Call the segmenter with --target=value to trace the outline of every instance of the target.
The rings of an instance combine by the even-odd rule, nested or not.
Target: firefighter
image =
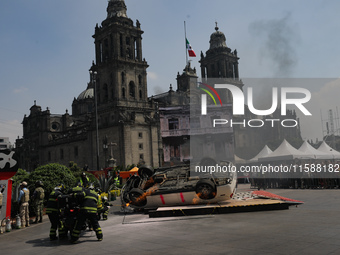
[[[102,212],[103,214],[103,220],[107,220],[108,219],[109,209],[109,203],[107,202],[107,198],[105,197],[102,198],[103,208]]]
[[[21,188],[18,199],[18,202],[20,206],[20,219],[21,217],[22,228],[31,226],[30,225],[29,222],[29,203],[30,193],[28,189],[27,188],[27,182],[23,181],[25,182],[20,183],[20,188]]]
[[[40,223],[42,222],[43,210],[44,206],[43,204],[45,195],[44,192],[43,185],[42,181],[38,181],[35,183],[35,187],[36,187],[33,193],[32,199],[34,207],[36,218],[34,222],[35,224],[39,222]],[[39,217],[39,221],[38,219]]]
[[[96,192],[98,196],[97,210],[98,220],[100,219],[100,216],[103,212],[103,208],[104,210],[103,206],[101,194],[101,190],[98,188],[97,187]]]
[[[49,196],[47,203],[46,213],[48,216],[51,224],[50,233],[50,241],[57,240],[58,238],[56,233],[58,229],[59,238],[64,238],[66,235],[65,230],[60,222],[60,210],[58,200],[63,194],[64,188],[64,184],[59,184],[61,185],[56,186]]]
[[[85,172],[82,172],[80,179],[81,186],[85,188],[87,188],[89,184],[89,178],[87,177]]]
[[[120,175],[120,171],[116,172],[115,175],[114,180],[116,188],[118,188],[120,184],[121,179]]]
[[[102,231],[98,222],[97,216],[98,196],[94,189],[94,188],[93,184],[90,184],[89,188],[84,190],[82,196],[83,194],[83,200],[81,204],[80,211],[78,218],[71,236],[71,243],[77,243],[82,227],[87,219],[89,220],[91,225],[96,233],[96,234],[98,241],[102,241],[103,240],[103,236]],[[80,192],[76,195],[80,196]]]
[[[109,211],[107,199],[106,197],[102,197],[101,194],[102,193],[100,189],[98,188],[97,187],[96,191],[98,195],[98,208],[97,206],[98,212],[98,221],[101,217],[101,213],[103,216],[103,220],[107,220]]]

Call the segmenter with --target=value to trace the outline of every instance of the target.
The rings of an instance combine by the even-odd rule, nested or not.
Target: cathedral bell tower
[[[100,26],[96,25],[93,37],[95,46],[95,60],[90,69],[92,73],[89,84],[94,88],[92,95],[97,106],[98,138],[94,134],[92,140],[104,145],[99,150],[101,165],[107,166],[108,161],[123,166],[134,164],[147,164],[156,167],[160,165],[159,152],[159,120],[157,110],[157,106],[148,100],[147,87],[147,70],[148,65],[142,54],[142,34],[141,25],[138,19],[135,23],[127,15],[127,8],[124,0],[108,0],[106,19],[102,21]]]
[[[99,105],[130,106],[140,106],[147,102],[147,75],[146,70],[148,66],[147,62],[142,57],[142,32],[138,19],[135,26],[131,19],[127,17],[127,9],[124,0],[109,0],[107,10],[107,18],[101,24],[101,26],[96,25],[93,37],[95,40],[95,55],[96,63],[95,68],[98,74],[96,82],[98,87],[98,103]]]
[[[239,80],[238,59],[236,48],[233,52],[227,45],[226,42],[226,38],[223,32],[219,31],[219,29],[216,22],[215,32],[211,34],[210,39],[210,47],[208,51],[206,51],[206,57],[201,51],[201,57],[200,61],[202,78],[226,78],[235,80]]]

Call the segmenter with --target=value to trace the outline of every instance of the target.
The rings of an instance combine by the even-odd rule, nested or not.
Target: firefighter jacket
[[[71,194],[72,194],[72,198],[75,200],[73,201],[79,205],[82,203],[85,196],[85,190],[84,188],[80,186],[77,186],[75,187],[71,189],[70,189],[68,193]]]
[[[60,208],[59,207],[58,199],[62,194],[63,193],[58,190],[53,190],[55,191],[52,191],[47,202],[46,210],[46,214],[58,213]]]
[[[98,199],[98,195],[94,190],[86,189],[85,192],[85,196],[83,202],[82,202],[80,210],[89,213],[97,213]]]
[[[98,198],[97,209],[100,210],[104,207],[103,206],[102,199],[100,194],[98,194]]]

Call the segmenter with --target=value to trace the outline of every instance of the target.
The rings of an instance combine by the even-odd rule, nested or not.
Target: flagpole
[[[188,62],[188,56],[187,43],[186,28],[186,23],[184,20],[184,25],[185,39],[185,45],[186,59],[186,65],[184,66],[187,66]]]

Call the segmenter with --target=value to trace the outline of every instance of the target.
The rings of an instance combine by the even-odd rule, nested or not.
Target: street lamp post
[[[96,82],[96,78],[97,72],[91,70],[89,71],[92,79],[94,91],[95,107],[95,113],[96,131],[96,149],[97,159],[97,170],[100,170],[99,161],[99,143],[98,120],[98,116],[97,99]]]

